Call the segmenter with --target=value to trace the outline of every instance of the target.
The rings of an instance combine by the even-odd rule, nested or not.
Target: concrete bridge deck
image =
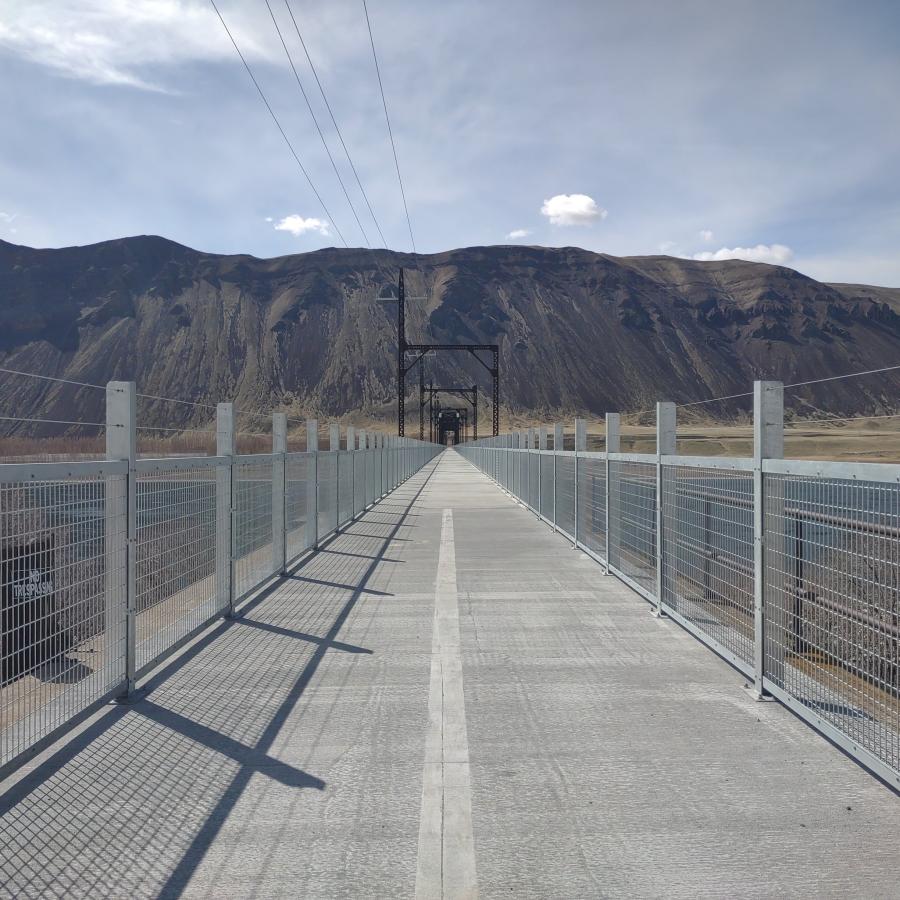
[[[356,522],[274,589],[246,605],[239,620],[218,623],[151,677],[147,696],[130,707],[108,706],[6,783],[0,811],[0,892],[10,897],[536,897],[896,897],[900,895],[899,798],[778,704],[754,702],[737,673],[670,621],[654,619],[646,603],[518,506],[459,456],[448,451]]]

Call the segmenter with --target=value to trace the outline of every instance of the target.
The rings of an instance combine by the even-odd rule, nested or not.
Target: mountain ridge
[[[393,290],[399,265],[407,269],[407,295],[429,300],[408,302],[407,331],[411,341],[501,344],[501,403],[509,413],[555,416],[646,408],[661,398],[683,403],[748,391],[754,377],[774,378],[791,383],[895,364],[900,360],[900,288],[818,282],[787,267],[740,261],[703,262],[663,256],[614,257],[581,249],[510,245],[461,248],[417,256],[385,250],[328,248],[270,258],[205,253],[156,235],[115,239],[79,247],[35,249],[0,241],[0,360],[3,366],[99,384],[112,379],[136,380],[142,392],[204,402],[228,398],[244,409],[286,408],[302,414],[391,416],[395,391],[396,307],[379,299]],[[894,411],[900,379],[891,373],[879,378],[845,380],[794,392],[791,406],[799,412],[821,409],[836,415]],[[6,376],[7,414],[94,418],[103,412],[100,393]],[[426,381],[489,385],[487,374],[470,357],[442,354],[429,357]],[[209,411],[145,402],[139,412],[148,425],[195,426]],[[709,411],[727,417],[747,410],[739,403]]]

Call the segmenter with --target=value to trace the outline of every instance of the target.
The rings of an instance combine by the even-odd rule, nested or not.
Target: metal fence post
[[[753,516],[754,534],[754,694],[759,700],[764,697],[763,679],[766,670],[765,649],[766,625],[765,592],[766,518],[764,482],[762,464],[765,459],[784,458],[784,419],[783,386],[781,382],[769,381],[755,381],[753,391],[754,415],[753,427],[754,443],[753,470],[754,496]],[[781,679],[781,672],[773,671],[773,677]],[[776,663],[776,669],[783,665],[783,659]]]
[[[234,429],[234,411],[232,403],[218,403],[217,408],[216,433],[216,454],[224,460],[216,467],[216,568],[217,604],[227,617],[233,617],[235,604],[234,583],[233,521],[234,517],[233,486],[233,459],[235,446]]]
[[[135,688],[136,658],[136,464],[136,390],[134,382],[110,381],[106,388],[106,455],[108,459],[128,462],[128,469],[125,479],[108,480],[106,484],[106,553],[105,624],[108,644],[112,646],[112,627],[115,622],[115,638],[121,638],[120,626],[124,624],[124,699],[131,697]],[[109,496],[111,486],[113,497]]]
[[[605,418],[605,457],[606,467],[605,490],[605,522],[606,544],[606,562],[605,575],[611,575],[612,550],[611,527],[614,523],[614,518],[611,512],[611,506],[613,495],[611,487],[611,472],[610,453],[620,453],[620,414],[607,412]]]
[[[306,446],[308,459],[307,492],[307,543],[309,548],[317,550],[318,544],[318,423],[316,419],[308,419],[306,423]]]
[[[286,483],[287,415],[283,413],[274,413],[272,427],[272,445],[273,459],[272,482],[272,523],[273,545],[273,568],[275,572],[284,575],[287,569],[286,542],[286,503],[285,499]]]
[[[579,507],[579,454],[586,450],[586,421],[583,419],[576,418],[574,428],[575,432],[574,481],[574,529],[575,547],[577,548],[580,540],[579,525],[580,512]]]
[[[657,402],[656,407],[656,502],[655,506],[656,540],[656,608],[653,614],[663,617],[662,601],[664,550],[663,531],[664,520],[663,515],[663,469],[662,456],[667,455],[675,455],[677,451],[676,412],[676,404],[669,402]]]

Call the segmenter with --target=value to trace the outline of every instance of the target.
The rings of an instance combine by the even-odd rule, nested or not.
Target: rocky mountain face
[[[411,341],[500,343],[503,412],[555,416],[650,408],[658,398],[684,402],[748,391],[754,378],[775,378],[791,383],[900,363],[900,289],[820,283],[787,268],[738,261],[698,262],[665,257],[616,258],[579,249],[505,246],[465,248],[418,258],[387,251],[332,249],[272,259],[205,254],[158,237],[135,237],[82,247],[42,250],[0,243],[0,366],[99,384],[111,379],[135,380],[143,393],[199,401],[234,400],[239,409],[264,411],[277,407],[331,418],[354,413],[393,418],[396,377],[396,304],[380,298],[395,292],[398,266],[405,267],[408,297],[407,310],[407,335]],[[3,375],[1,414],[102,422],[103,392]],[[802,412],[815,408],[846,415],[896,410],[900,376],[894,374],[830,382],[792,391],[790,407]],[[489,395],[490,378],[467,353],[430,355],[425,378],[436,383],[479,384]],[[209,420],[210,409],[142,400],[138,413],[143,423],[182,427]],[[700,408],[727,417],[748,408],[739,404]],[[410,372],[410,395],[418,376]]]

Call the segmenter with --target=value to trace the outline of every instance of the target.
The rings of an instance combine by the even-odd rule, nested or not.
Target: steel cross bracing
[[[406,376],[429,353],[435,351],[467,351],[490,373],[492,380],[492,436],[499,435],[499,344],[438,344],[410,343],[406,340],[405,317],[405,294],[404,271],[401,267],[398,279],[398,296],[394,298],[383,298],[387,300],[396,300],[398,304],[398,347],[397,370],[398,404],[398,435],[405,436],[405,410]],[[491,360],[489,364],[479,353],[490,352]],[[411,353],[416,354],[412,361],[407,364],[407,356]],[[420,373],[420,381],[425,376]]]

